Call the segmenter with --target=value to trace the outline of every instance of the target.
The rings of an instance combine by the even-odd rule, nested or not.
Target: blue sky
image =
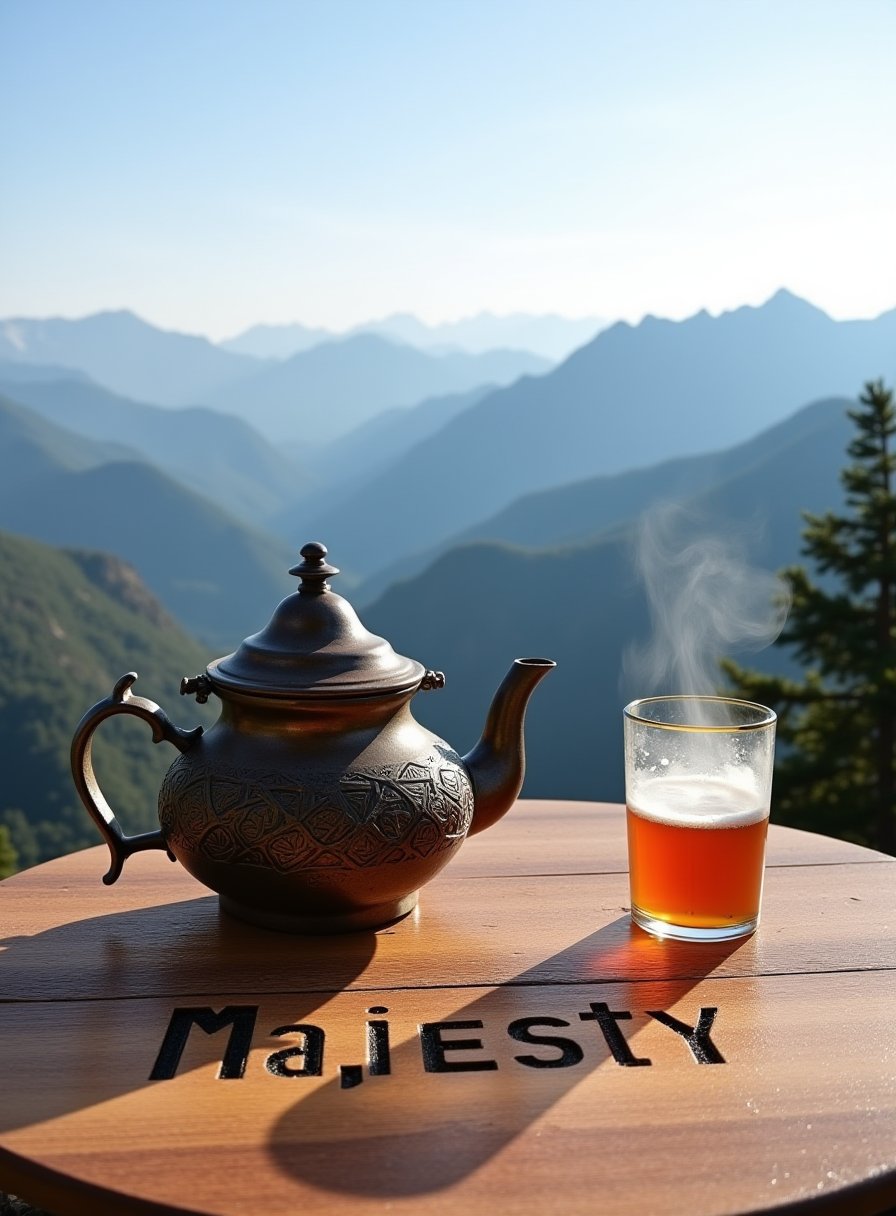
[[[245,0],[4,0],[0,12],[3,189],[0,193],[0,316],[77,315],[126,306],[159,325],[224,337],[258,321],[301,321],[338,328],[394,311],[412,311],[432,322],[487,309],[638,318],[646,312],[674,316],[759,302],[783,284],[838,316],[870,316],[896,304],[896,5],[888,0],[704,0],[605,2],[601,0]]]

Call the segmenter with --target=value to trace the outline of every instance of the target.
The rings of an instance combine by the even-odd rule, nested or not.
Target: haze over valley
[[[93,839],[66,784],[67,716],[106,694],[124,669],[139,669],[141,690],[189,725],[196,707],[175,702],[180,674],[161,654],[178,653],[196,670],[265,625],[278,601],[294,589],[287,571],[306,540],[323,540],[341,570],[333,589],[349,596],[369,628],[448,677],[445,691],[415,700],[415,714],[463,751],[474,743],[490,695],[512,658],[529,653],[555,657],[559,667],[529,709],[527,795],[618,800],[622,795],[619,709],[628,696],[649,693],[635,656],[649,648],[653,629],[648,592],[636,561],[644,520],[676,503],[676,525],[662,543],[668,548],[721,542],[739,563],[769,572],[799,558],[801,511],[835,508],[849,426],[845,411],[867,377],[896,380],[896,309],[865,321],[839,321],[783,289],[761,305],[673,321],[657,318],[607,325],[557,364],[523,349],[435,352],[377,333],[321,338],[302,351],[261,357],[110,314],[63,322],[11,320],[0,323],[0,528],[4,533],[5,654],[18,673],[4,691],[3,720],[17,723],[18,793],[2,813],[25,863]],[[66,688],[64,712],[42,710],[54,727],[27,734],[35,710],[33,669],[49,662]],[[161,760],[143,761],[136,738],[126,750],[144,823]],[[776,668],[788,660],[772,648],[751,658]]]

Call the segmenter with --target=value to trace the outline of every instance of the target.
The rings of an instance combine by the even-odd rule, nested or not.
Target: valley
[[[838,323],[808,303],[781,291],[763,305],[714,316],[607,326],[558,364],[518,351],[434,354],[375,332],[323,339],[280,358],[182,341],[130,317],[113,321],[131,345],[104,351],[98,337],[104,317],[63,324],[0,322],[0,529],[3,533],[4,645],[22,673],[7,689],[5,715],[21,778],[0,811],[24,865],[94,839],[59,763],[78,716],[126,670],[147,668],[150,683],[168,689],[263,626],[295,582],[287,573],[304,541],[323,540],[342,572],[332,584],[395,649],[447,674],[447,688],[414,701],[419,719],[463,752],[474,744],[482,710],[513,657],[538,653],[559,665],[528,713],[526,796],[618,800],[622,797],[621,707],[628,698],[675,687],[675,660],[649,674],[643,658],[658,646],[657,609],[639,562],[646,529],[659,527],[664,560],[687,548],[716,550],[762,577],[799,558],[802,512],[837,508],[850,402],[868,376],[896,379],[896,311],[866,322]],[[139,804],[138,821],[151,822],[159,766],[148,740],[133,739],[115,792]],[[780,671],[792,660],[774,647],[758,653],[747,634],[704,638],[708,679],[718,682],[717,659],[727,655]],[[167,381],[144,374],[149,352],[163,350]],[[49,583],[67,606],[45,610]],[[38,733],[42,747],[20,743],[21,731]]]

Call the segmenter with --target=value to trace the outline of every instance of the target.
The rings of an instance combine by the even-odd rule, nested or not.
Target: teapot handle
[[[137,672],[130,672],[121,677],[115,684],[112,694],[95,705],[84,715],[76,729],[71,748],[71,760],[74,782],[83,804],[109,846],[111,857],[110,869],[102,878],[106,886],[114,883],[120,875],[125,860],[134,853],[152,849],[166,849],[171,860],[175,860],[160,830],[126,836],[101,791],[92,765],[92,736],[102,721],[118,713],[129,713],[141,718],[150,724],[154,742],[168,741],[181,752],[187,751],[203,733],[202,725],[186,731],[174,725],[161,708],[152,701],[131,695],[130,691],[137,678]]]

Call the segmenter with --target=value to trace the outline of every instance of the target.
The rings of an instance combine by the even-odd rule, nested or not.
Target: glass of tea
[[[626,803],[632,920],[655,936],[687,940],[717,941],[752,934],[759,922],[772,778],[776,716],[772,710],[750,702],[714,696],[660,696],[631,702],[624,711]]]

